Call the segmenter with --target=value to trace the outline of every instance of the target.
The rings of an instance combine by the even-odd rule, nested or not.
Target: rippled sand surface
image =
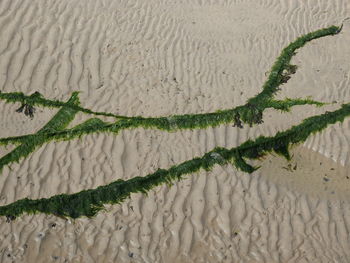
[[[20,91],[29,94],[38,91],[47,98],[67,100],[73,91],[80,91],[82,105],[96,111],[106,111],[126,115],[160,116],[177,114],[209,112],[238,106],[259,92],[270,68],[282,49],[299,36],[324,27],[341,24],[350,14],[350,2],[346,0],[315,0],[305,1],[283,0],[200,0],[196,1],[184,0],[0,0],[0,90],[4,92]],[[109,206],[95,217],[68,220],[46,215],[26,215],[10,223],[0,217],[0,262],[266,262],[350,262],[350,154],[350,118],[312,136],[303,144],[294,148],[291,163],[273,155],[257,162],[261,169],[250,175],[237,171],[233,166],[215,167],[214,171],[194,174],[170,187],[165,185],[152,191],[147,195],[134,194],[121,205]],[[119,178],[125,179],[144,175],[203,154],[216,146],[232,147],[260,135],[271,136],[296,124],[307,117],[333,110],[350,101],[350,23],[348,19],[339,35],[314,40],[298,51],[291,63],[298,65],[298,70],[278,94],[277,98],[294,98],[310,96],[314,99],[332,103],[324,107],[296,106],[289,114],[267,109],[264,114],[264,124],[241,129],[228,125],[200,130],[187,130],[169,133],[155,130],[140,129],[123,131],[118,135],[104,134],[90,135],[68,142],[50,142],[21,162],[4,168],[0,176],[0,204],[4,205],[25,197],[36,198],[74,192],[107,184]],[[58,110],[38,108],[33,120],[15,112],[19,105],[0,102],[0,137],[31,133],[39,130]],[[79,113],[72,126],[88,117]],[[0,147],[0,155],[13,149]]]

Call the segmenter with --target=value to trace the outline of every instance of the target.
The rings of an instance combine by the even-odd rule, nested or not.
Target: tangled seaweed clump
[[[291,58],[296,54],[296,50],[304,46],[307,42],[322,37],[339,33],[342,27],[333,26],[304,35],[284,48],[274,64],[261,92],[243,105],[230,109],[210,113],[177,115],[165,117],[135,117],[123,116],[105,112],[97,112],[84,108],[79,105],[78,93],[73,93],[71,98],[66,102],[46,99],[37,92],[29,96],[19,93],[0,93],[0,98],[8,102],[19,102],[23,105],[18,109],[31,117],[34,112],[34,106],[55,107],[60,108],[56,115],[37,133],[28,135],[0,138],[0,144],[4,145],[11,144],[19,144],[15,149],[0,159],[0,169],[27,156],[43,144],[53,140],[70,140],[88,134],[99,132],[106,132],[117,133],[122,130],[140,127],[173,131],[179,129],[194,129],[218,126],[222,124],[232,123],[241,129],[244,123],[251,126],[263,123],[263,113],[265,109],[270,108],[288,112],[295,105],[310,105],[321,106],[325,104],[308,98],[276,100],[274,96],[282,84],[286,83],[297,70],[297,66],[290,64]],[[145,193],[156,186],[182,179],[184,175],[197,172],[202,169],[209,171],[215,164],[222,165],[231,164],[244,172],[251,173],[260,167],[254,167],[247,162],[248,159],[257,159],[273,151],[290,160],[289,150],[290,146],[304,141],[313,133],[320,131],[329,125],[343,120],[350,115],[350,104],[346,104],[336,111],[305,119],[301,124],[297,125],[286,131],[279,132],[273,137],[260,137],[255,140],[249,140],[237,147],[229,149],[218,147],[200,157],[195,158],[173,166],[168,169],[160,169],[155,172],[144,177],[137,177],[127,180],[118,180],[107,185],[73,194],[62,194],[36,200],[26,198],[0,207],[0,215],[6,216],[9,221],[13,220],[24,213],[35,213],[40,212],[65,217],[77,218],[81,216],[92,217],[106,205],[120,203],[132,193],[140,192]],[[78,112],[100,116],[116,117],[116,122],[105,122],[97,118],[92,118],[70,129],[66,128]]]

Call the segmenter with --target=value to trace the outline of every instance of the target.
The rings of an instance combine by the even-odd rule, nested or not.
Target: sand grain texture
[[[176,114],[209,112],[238,106],[259,92],[269,70],[282,48],[301,35],[331,25],[338,25],[350,15],[349,0],[286,1],[282,0],[201,1],[139,0],[0,0],[0,90],[4,92],[20,91],[28,94],[38,91],[48,98],[67,100],[73,91],[80,91],[82,106],[98,111],[106,111],[124,115],[158,116]],[[350,228],[349,165],[350,119],[341,124],[336,124],[313,136],[293,151],[295,158],[289,163],[272,155],[261,162],[262,168],[250,176],[229,166],[217,167],[211,171],[192,175],[171,187],[161,186],[146,195],[135,194],[123,204],[108,207],[92,219],[83,218],[72,221],[45,215],[26,215],[10,223],[0,217],[0,262],[277,262],[350,262]],[[139,129],[124,131],[117,136],[106,134],[92,135],[68,142],[50,142],[21,162],[4,168],[0,177],[0,204],[4,205],[25,197],[35,198],[46,197],[61,193],[71,193],[109,183],[119,178],[125,179],[144,175],[203,154],[216,146],[234,147],[250,138],[271,135],[295,125],[305,118],[338,108],[341,104],[350,102],[350,22],[345,22],[342,34],[313,41],[300,50],[291,62],[299,66],[298,71],[278,94],[276,98],[312,96],[316,100],[336,103],[325,107],[297,106],[289,114],[268,110],[264,114],[264,124],[240,129],[228,125],[202,130],[167,132]],[[14,112],[20,106],[0,101],[0,137],[36,132],[58,111],[38,108],[33,120]],[[72,125],[85,121],[87,116],[78,114]],[[13,150],[1,147],[0,154]]]

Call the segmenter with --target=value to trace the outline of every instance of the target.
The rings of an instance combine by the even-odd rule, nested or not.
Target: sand
[[[107,111],[125,115],[159,116],[176,114],[209,112],[238,106],[259,92],[271,65],[284,47],[300,35],[325,27],[341,24],[350,14],[350,2],[346,0],[313,0],[305,1],[283,0],[219,0],[180,1],[160,0],[1,0],[0,5],[0,90],[4,92],[21,91],[28,94],[38,91],[48,98],[67,100],[73,91],[80,91],[82,105],[96,111]],[[350,118],[312,136],[303,144],[294,148],[291,163],[272,155],[257,163],[262,168],[250,175],[237,171],[233,166],[215,167],[213,171],[194,174],[170,187],[163,185],[146,195],[134,194],[121,205],[109,206],[95,217],[67,220],[47,215],[26,215],[10,223],[0,217],[0,262],[276,262],[350,262],[350,189],[349,168]],[[203,154],[216,146],[232,147],[260,135],[271,135],[299,123],[304,118],[335,109],[350,101],[350,22],[346,21],[342,32],[338,35],[313,41],[300,50],[291,62],[299,66],[297,73],[282,88],[276,98],[312,96],[315,100],[333,103],[324,107],[297,106],[289,114],[268,110],[264,114],[264,124],[240,129],[229,125],[199,130],[186,130],[170,133],[154,130],[139,129],[124,131],[117,135],[104,134],[92,135],[68,142],[50,142],[21,162],[4,168],[0,177],[0,204],[4,205],[25,197],[34,198],[47,197],[61,193],[72,193],[106,184],[120,178],[125,179],[144,175]],[[38,108],[33,120],[15,111],[20,104],[6,104],[0,101],[0,137],[31,133],[40,129],[58,109]],[[89,116],[78,114],[72,125],[78,124]],[[0,147],[0,155],[13,149]]]

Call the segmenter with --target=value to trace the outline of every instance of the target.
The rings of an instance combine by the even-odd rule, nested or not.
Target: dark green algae
[[[322,37],[330,35],[334,35],[340,32],[341,27],[331,26],[331,27],[315,31],[300,37],[283,49],[282,52],[273,65],[267,80],[264,84],[262,90],[259,94],[252,98],[245,104],[232,109],[222,110],[210,113],[177,115],[165,117],[149,118],[138,116],[133,117],[118,115],[111,113],[93,111],[71,103],[63,102],[56,100],[49,100],[44,98],[37,92],[29,96],[20,92],[8,93],[0,93],[0,98],[8,102],[19,102],[23,104],[34,106],[57,107],[65,107],[85,113],[100,116],[114,117],[120,120],[132,120],[140,123],[139,126],[151,127],[164,130],[187,129],[203,128],[215,126],[226,123],[234,122],[238,127],[240,123],[259,124],[262,120],[262,112],[267,108],[273,108],[288,111],[293,105],[303,105],[307,104],[322,105],[322,103],[310,100],[294,99],[288,99],[288,101],[280,101],[272,99],[274,94],[278,91],[280,86],[286,82],[286,77],[296,72],[296,66],[290,64],[291,58],[296,54],[295,51],[303,46],[310,41]]]
[[[272,108],[288,112],[292,106],[311,104],[322,107],[323,103],[308,99],[296,99],[274,100],[273,97],[282,84],[286,83],[292,74],[296,72],[297,67],[290,64],[291,58],[295,55],[295,51],[314,39],[329,35],[334,35],[340,32],[341,28],[333,26],[325,29],[318,30],[300,37],[285,48],[272,67],[270,75],[264,84],[262,92],[250,99],[246,104],[232,109],[219,111],[211,113],[177,115],[166,117],[153,118],[120,116],[110,113],[94,111],[80,107],[78,99],[78,93],[74,93],[68,102],[45,99],[37,92],[29,96],[19,93],[0,93],[0,98],[10,102],[20,102],[24,105],[35,106],[57,107],[61,108],[51,121],[35,134],[4,138],[0,138],[0,144],[14,143],[19,145],[16,149],[0,159],[0,168],[29,154],[44,143],[53,140],[69,140],[87,134],[97,132],[119,132],[120,130],[140,127],[147,128],[155,128],[168,131],[179,129],[189,129],[204,128],[232,122],[238,127],[242,127],[242,123],[247,123],[251,126],[263,122],[263,111],[267,108]],[[277,133],[274,137],[266,137],[262,136],[253,141],[248,141],[235,148],[230,149],[222,148],[216,148],[204,155],[174,166],[167,170],[161,169],[154,173],[144,177],[136,177],[126,181],[118,180],[110,184],[96,188],[69,195],[63,194],[37,200],[25,199],[19,200],[11,204],[0,207],[0,215],[5,216],[11,220],[24,213],[33,213],[40,212],[59,216],[76,218],[82,216],[91,217],[103,208],[104,204],[111,204],[120,203],[132,193],[140,192],[145,193],[154,187],[164,183],[171,183],[175,180],[181,179],[184,175],[196,172],[201,169],[210,170],[215,164],[224,165],[231,163],[243,172],[251,173],[258,168],[247,163],[245,159],[257,159],[272,151],[282,155],[288,159],[290,158],[288,149],[291,145],[305,141],[308,136],[323,129],[328,125],[341,121],[350,114],[350,104],[345,104],[339,110],[306,119],[300,124],[286,131]],[[107,123],[95,117],[70,129],[64,129],[72,120],[77,112],[118,118],[115,123]]]

